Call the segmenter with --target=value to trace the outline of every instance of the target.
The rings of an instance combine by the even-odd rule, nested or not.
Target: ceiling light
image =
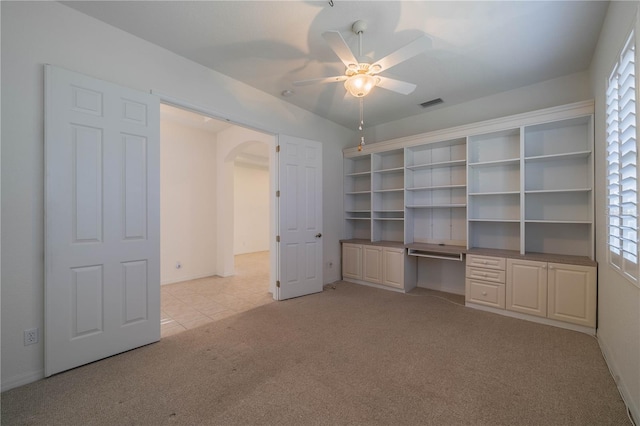
[[[367,95],[376,84],[376,77],[366,74],[356,74],[351,77],[345,81],[344,85],[347,90],[352,96],[357,97],[363,97]]]

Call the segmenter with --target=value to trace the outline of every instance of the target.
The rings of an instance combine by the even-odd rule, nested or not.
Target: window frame
[[[605,85],[605,159],[607,220],[606,228],[607,263],[635,286],[640,287],[640,249],[638,245],[638,203],[639,199],[638,182],[638,80],[636,31],[633,27],[617,57]],[[624,75],[633,74],[633,80],[619,82],[620,72]],[[633,91],[629,92],[628,86],[621,97],[618,90],[633,83]],[[628,102],[628,92],[632,93],[631,106]],[[617,103],[622,99],[627,100],[622,107]],[[633,67],[630,73],[626,72],[629,66]],[[618,115],[621,111],[624,115],[621,120]],[[616,96],[612,102],[611,97],[614,91]],[[615,138],[609,137],[615,133]],[[611,84],[615,80],[615,87]]]

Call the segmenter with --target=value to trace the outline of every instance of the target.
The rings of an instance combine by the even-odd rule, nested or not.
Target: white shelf
[[[525,194],[542,194],[549,193],[547,194],[556,193],[586,193],[592,191],[592,188],[575,188],[573,189],[564,189],[542,190],[527,190],[526,189]]]
[[[513,165],[520,164],[520,158],[512,158],[508,159],[505,159],[488,161],[472,163],[468,163],[469,167],[477,167],[475,168],[484,167],[489,167],[509,165]]]
[[[469,196],[490,196],[511,195],[519,195],[521,191],[498,191],[494,192],[484,192],[468,193]]]
[[[404,221],[404,218],[396,218],[390,217],[388,218],[375,218],[372,220],[381,221]]]
[[[369,221],[372,219],[368,217],[347,217],[344,219],[349,220],[358,220]]]
[[[527,219],[526,218],[525,223],[538,223],[559,224],[578,224],[591,225],[593,221],[586,221],[564,220],[533,220]]]
[[[577,152],[572,152],[555,154],[543,155],[537,156],[525,157],[525,162],[530,163],[530,162],[547,161],[574,159],[587,158],[591,155],[591,151],[581,151]]]
[[[470,222],[483,222],[504,223],[518,223],[521,221],[518,219],[499,219],[479,218],[468,218],[469,223]]]
[[[360,172],[348,173],[344,176],[350,177],[367,176],[368,176],[372,173],[369,171],[363,171],[365,172]]]
[[[372,192],[376,193],[393,192],[403,192],[404,190],[404,188],[395,188],[393,189],[380,189],[372,191]]]
[[[466,204],[440,204],[438,205],[407,205],[406,208],[411,209],[422,209],[441,208],[462,208],[466,207]]]
[[[389,173],[397,173],[404,172],[404,167],[396,167],[392,168],[378,170],[374,170],[372,173],[384,174]]]
[[[466,188],[466,184],[453,184],[451,185],[438,185],[434,186],[416,187],[406,188],[406,191],[425,191],[432,190],[447,189]]]
[[[464,160],[453,160],[451,161],[446,161],[433,163],[429,163],[407,166],[406,165],[406,169],[413,170],[423,170],[435,168],[451,167],[460,166],[465,166],[467,162]]]
[[[345,195],[354,195],[369,194],[372,192],[370,191],[354,191],[352,192],[345,192]]]

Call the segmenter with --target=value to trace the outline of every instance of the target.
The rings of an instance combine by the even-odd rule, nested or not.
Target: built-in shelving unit
[[[347,230],[343,246],[343,277],[358,283],[409,292],[414,286],[465,294],[465,306],[594,334],[596,321],[597,267],[594,250],[594,217],[593,102],[583,102],[369,145],[362,152],[345,149],[345,210]]]
[[[345,199],[346,237],[409,244],[426,244],[514,251],[519,254],[543,253],[594,258],[593,165],[593,102],[574,104],[366,146],[365,152],[345,149]]]

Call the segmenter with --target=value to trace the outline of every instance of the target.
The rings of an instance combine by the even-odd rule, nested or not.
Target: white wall
[[[243,254],[270,250],[269,229],[269,197],[270,193],[269,186],[269,169],[265,167],[253,166],[236,161],[234,165],[234,255]]]
[[[640,2],[617,2],[610,2],[607,15],[591,65],[591,82],[596,103],[595,126],[596,191],[595,195],[596,213],[596,252],[598,264],[598,328],[597,335],[601,346],[626,401],[631,407],[636,423],[640,422],[640,289],[630,283],[608,265],[607,257],[606,232],[606,182],[605,90],[606,82],[634,24]],[[638,33],[640,26],[636,26],[636,40],[639,40]],[[640,44],[636,41],[636,48]]]
[[[2,195],[2,248],[2,389],[7,389],[43,377],[43,343],[24,347],[23,330],[34,326],[43,330],[44,236],[43,64],[49,63],[122,85],[144,91],[153,90],[214,112],[223,117],[268,131],[317,140],[323,143],[323,179],[324,257],[337,265],[343,222],[342,193],[342,147],[355,144],[356,138],[354,132],[213,71],[71,9],[57,2],[0,2],[1,11],[2,119]],[[339,279],[337,268],[329,269],[325,264],[324,283]]]
[[[216,134],[177,123],[163,118],[161,122],[161,283],[165,284],[214,275],[216,262]],[[179,270],[175,264],[180,261],[182,266]]]
[[[365,135],[367,143],[371,143],[423,133],[517,114],[580,101],[592,99],[588,72],[580,72],[516,89],[481,98],[468,102],[432,110],[427,109],[425,113],[372,127],[366,130]]]

